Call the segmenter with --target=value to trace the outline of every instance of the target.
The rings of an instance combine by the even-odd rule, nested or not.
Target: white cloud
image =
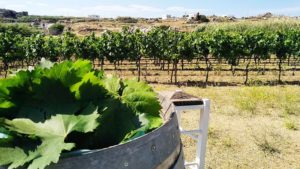
[[[26,11],[27,10],[27,6],[22,4],[8,4],[4,5],[5,10],[6,9],[10,9],[18,11]]]
[[[85,7],[81,9],[82,11],[92,13],[90,12],[99,13],[103,12],[118,13],[132,13],[149,12],[162,12],[163,10],[155,7],[142,5],[133,4],[131,5],[124,6],[118,5],[101,5],[90,7]]]
[[[300,11],[300,6],[297,6],[293,7],[282,8],[276,9],[260,9],[262,10],[253,11],[249,12],[249,15],[253,15],[262,14],[268,12],[270,12],[277,15],[299,15]]]
[[[47,12],[42,15],[52,15],[67,16],[83,16],[83,12],[80,10],[68,8],[54,8],[56,9],[52,9],[49,11],[44,11]]]
[[[48,4],[44,3],[37,3],[38,6],[45,7],[50,6]]]
[[[291,13],[300,12],[300,6],[295,6],[297,7],[292,7],[279,9],[271,10],[272,12],[277,13]]]
[[[23,0],[21,4],[18,0],[11,1],[5,0],[0,0],[0,5],[5,8],[20,11],[27,11],[31,14],[40,15],[52,15],[75,16],[85,16],[95,14],[99,15],[103,17],[129,16],[140,17],[159,17],[165,14],[169,14],[177,16],[180,16],[186,13],[204,12],[208,10],[200,9],[195,9],[175,6],[165,7],[166,8],[161,7],[151,6],[138,4],[120,5],[116,4],[108,5],[97,5],[93,6],[89,5],[84,5],[80,7],[65,6],[56,6],[50,5],[47,1],[41,0]]]
[[[174,6],[172,7],[165,8],[167,9],[165,10],[169,12],[173,12],[188,13],[192,13],[201,12],[205,12],[209,10],[203,9],[195,9],[182,7]]]
[[[118,5],[105,5],[89,6],[78,9],[80,11],[80,15],[98,14],[102,16],[123,16],[127,15],[134,16],[154,16],[152,15],[160,16],[164,14],[181,15],[185,13],[205,12],[209,10],[201,9],[195,9],[180,7],[172,6],[174,7],[161,8],[150,6],[136,4],[132,4],[130,5],[124,5],[126,6]],[[70,11],[67,13],[73,13],[73,11],[74,10],[65,8],[65,11]]]
[[[139,11],[152,12],[162,12],[163,10],[162,9],[150,6],[140,5],[134,4],[136,5],[130,5],[128,6],[134,9]]]
[[[48,4],[40,2],[28,1],[26,1],[26,4],[31,5],[43,7],[45,7],[50,6]]]
[[[35,8],[48,7],[48,4],[47,3],[43,3],[39,1],[35,0],[37,1],[30,0],[24,1],[22,1],[22,3],[16,1],[14,2],[8,1],[4,1],[0,0],[0,4],[1,6],[0,8],[11,9],[11,10],[20,11],[27,11],[31,8]]]
[[[127,12],[131,10],[130,8],[124,6],[116,5],[98,5],[96,6],[92,6],[84,7],[81,9],[80,10],[87,12],[98,12],[96,13],[103,12]]]

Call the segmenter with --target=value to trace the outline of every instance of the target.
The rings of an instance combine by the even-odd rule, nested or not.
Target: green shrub
[[[290,130],[297,130],[297,127],[295,122],[289,119],[285,120],[285,127]]]
[[[284,120],[284,125],[287,129],[292,130],[297,130],[298,129],[295,121],[290,118],[288,114],[286,114]]]
[[[283,91],[279,91],[275,89],[271,90],[267,90],[265,89],[269,87],[259,87],[253,86],[255,87],[246,87],[239,90],[238,89],[237,95],[235,98],[235,106],[240,110],[243,112],[249,112],[253,114],[267,114],[271,111],[267,110],[271,107],[279,110],[279,106],[281,106],[277,103],[281,102],[280,97],[287,94]],[[272,112],[277,113],[277,112],[272,111]]]
[[[14,34],[19,34],[23,36],[31,36],[31,35],[39,32],[40,31],[35,28],[31,27],[26,24],[0,24],[0,33],[8,32],[12,32]]]
[[[130,17],[119,17],[115,20],[122,23],[137,23],[138,21],[138,19]]]
[[[250,78],[248,84],[250,86],[262,86],[263,85],[263,81],[262,80]]]
[[[256,134],[252,136],[254,140],[254,142],[258,147],[260,150],[266,154],[272,154],[279,153],[281,152],[279,148],[280,147],[279,142],[278,140],[282,139],[281,135],[279,135],[275,133],[272,131],[266,131],[263,133],[256,133]]]
[[[63,33],[65,26],[61,24],[55,24],[51,25],[48,29],[49,29],[49,33],[52,35],[59,35]]]
[[[268,99],[268,95],[264,90],[263,88],[255,87],[249,87],[239,91],[238,95],[239,96],[235,98],[236,104],[236,105],[240,110],[252,113],[252,114],[256,114],[256,111],[259,106],[260,103],[266,101],[264,100]]]
[[[200,22],[209,22],[209,19],[204,15],[197,15],[196,20]]]
[[[38,21],[42,21],[40,20],[46,21],[51,23],[55,23],[59,21],[59,20],[68,19],[67,17],[57,16],[41,16],[31,15],[29,16],[23,16],[18,18],[17,21],[18,22],[26,22],[28,23]]]
[[[282,113],[289,115],[300,115],[300,107],[299,103],[300,101],[300,97],[298,95],[291,93],[287,93],[284,95],[280,97],[282,98],[280,104],[281,102],[281,108],[282,108],[284,112]]]

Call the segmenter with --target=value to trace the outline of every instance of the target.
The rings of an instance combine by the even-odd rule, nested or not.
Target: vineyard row
[[[94,62],[98,60],[101,69],[106,64],[105,60],[114,65],[115,69],[121,64],[126,64],[130,63],[136,66],[138,80],[140,80],[141,72],[141,66],[147,62],[146,58],[156,65],[160,65],[161,69],[166,69],[171,70],[171,82],[177,83],[177,71],[186,65],[190,68],[193,68],[192,64],[202,64],[200,69],[203,69],[203,64],[206,72],[206,77],[205,84],[209,79],[209,72],[213,70],[215,66],[221,63],[225,67],[230,67],[231,72],[237,69],[241,70],[240,66],[244,66],[245,78],[245,84],[247,84],[249,71],[252,64],[266,66],[273,65],[277,66],[278,74],[278,81],[280,82],[284,64],[288,63],[292,70],[296,70],[300,59],[300,29],[297,27],[293,28],[279,29],[276,31],[271,31],[267,29],[251,29],[242,31],[217,29],[212,31],[200,30],[193,32],[181,32],[173,29],[157,27],[146,32],[136,29],[125,28],[120,32],[112,32],[108,31],[98,37],[93,34],[83,37],[79,37],[69,32],[66,33],[62,36],[46,36],[42,34],[34,34],[30,36],[26,36],[9,31],[0,33],[0,57],[3,64],[2,69],[6,76],[9,69],[18,64],[22,67],[25,65],[34,65],[42,58],[57,62],[70,59],[88,59]]]

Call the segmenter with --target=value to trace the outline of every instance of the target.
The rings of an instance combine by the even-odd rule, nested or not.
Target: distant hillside
[[[5,18],[11,18],[15,19],[23,16],[28,16],[28,12],[27,11],[17,12],[13,10],[5,9],[0,9],[0,17]]]

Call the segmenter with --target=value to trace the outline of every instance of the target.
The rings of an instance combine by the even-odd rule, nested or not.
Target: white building
[[[190,20],[194,19],[195,15],[196,14],[188,14],[188,15],[187,19]]]
[[[89,15],[88,18],[96,19],[100,19],[100,16],[98,15]]]
[[[171,19],[173,17],[171,15],[167,14],[168,15],[163,15],[162,18],[164,20]]]

